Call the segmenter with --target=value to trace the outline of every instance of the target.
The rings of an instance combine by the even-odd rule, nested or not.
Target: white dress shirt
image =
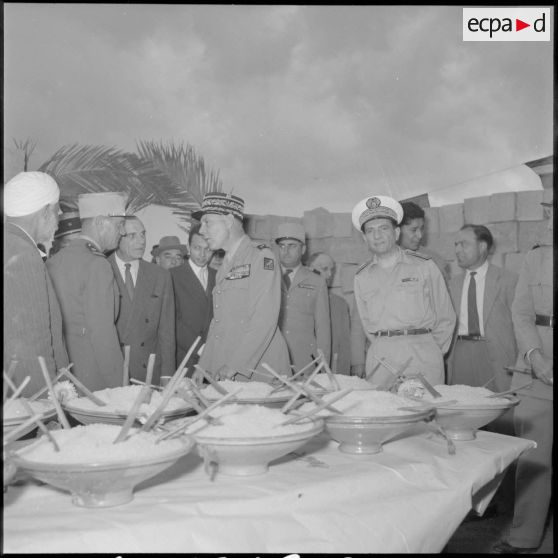
[[[197,265],[190,259],[188,259],[188,263],[200,282],[204,290],[208,289],[207,288],[207,284],[208,276],[207,266],[201,267]]]
[[[466,335],[469,333],[468,326],[468,291],[471,275],[471,271],[476,272],[475,278],[476,286],[476,292],[477,308],[479,319],[480,335],[484,336],[483,310],[485,283],[488,263],[487,259],[479,268],[472,270],[466,270],[463,286],[461,300],[459,316],[459,324],[458,335]]]
[[[121,276],[124,282],[126,281],[125,275],[126,271],[126,266],[125,268],[126,263],[131,264],[130,269],[133,281],[135,287],[137,283],[137,279],[139,268],[139,259],[133,260],[129,262],[125,262],[119,258],[115,251],[115,259],[118,268],[121,274]]]

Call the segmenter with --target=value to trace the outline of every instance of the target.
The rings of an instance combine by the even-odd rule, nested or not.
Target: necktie
[[[199,278],[202,285],[205,291],[207,288],[207,267],[204,267],[200,269]]]
[[[286,269],[283,275],[283,278],[285,282],[287,289],[289,289],[291,285],[291,281],[290,274],[291,274],[293,270],[291,269]]]
[[[134,286],[133,279],[131,273],[131,264],[126,262],[125,267],[125,285],[129,294],[131,300],[132,299],[133,299],[134,290]]]
[[[468,291],[468,325],[469,335],[480,335],[479,317],[477,307],[476,286],[476,282],[475,278],[476,272],[470,272],[470,279]]]

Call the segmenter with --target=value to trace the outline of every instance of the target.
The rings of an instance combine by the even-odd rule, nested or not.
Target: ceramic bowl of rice
[[[274,391],[276,386],[265,382],[257,381],[235,381],[226,379],[217,381],[215,383],[227,392],[242,390],[229,401],[240,404],[257,404],[272,407],[280,407],[289,400],[293,393],[290,389],[285,388]],[[222,398],[225,394],[220,393],[213,385],[209,384],[201,390],[202,395],[208,400],[212,402]]]
[[[219,474],[238,476],[252,476],[266,473],[271,462],[297,449],[323,430],[323,419],[303,419],[295,424],[283,425],[291,416],[283,414],[280,410],[260,405],[244,405],[235,403],[218,407],[211,413],[211,424],[201,419],[185,431],[194,437],[200,455],[208,463],[216,463]]]
[[[336,413],[326,408],[320,411],[317,415],[325,417],[325,427],[332,439],[339,443],[339,450],[344,453],[357,454],[373,454],[381,452],[384,444],[393,438],[398,437],[413,429],[417,423],[432,418],[434,412],[423,405],[386,391],[366,390],[349,392],[346,396],[331,405],[342,413]],[[315,409],[315,403],[307,403],[298,410],[302,413]],[[335,393],[322,397],[325,402],[334,397]]]
[[[17,398],[6,402],[3,406],[3,432],[4,436],[15,430],[26,422],[30,417],[29,413],[22,403],[21,398]],[[38,415],[43,422],[48,420],[56,415],[56,411],[52,402],[45,399],[41,399],[34,401],[27,400],[34,413]],[[31,423],[19,433],[18,439],[32,432],[36,427],[36,423]]]
[[[99,406],[86,397],[73,398],[62,402],[62,406],[71,416],[83,424],[90,424],[99,423],[119,425],[123,424],[142,388],[139,384],[120,387],[108,388],[92,392],[96,396],[107,404],[103,406]],[[192,407],[181,398],[175,395],[171,397],[160,417],[165,421],[183,417],[193,412]],[[143,403],[140,407],[137,420],[145,419],[153,413],[162,400],[161,392],[152,391],[150,403]]]
[[[436,421],[453,441],[465,441],[475,439],[477,430],[487,425],[502,415],[511,408],[519,404],[519,399],[512,396],[507,396],[495,398],[487,398],[495,393],[486,388],[463,385],[435,385],[435,389],[442,395],[442,405],[427,392],[421,397],[425,404],[436,403]],[[450,401],[456,399],[456,403],[443,404],[443,401]]]
[[[156,442],[158,434],[131,429],[127,438],[123,442],[113,443],[121,430],[121,426],[104,424],[92,424],[50,432],[61,449],[57,451],[45,435],[34,442],[12,453],[13,460],[19,469],[38,480],[71,493],[73,505],[84,507],[108,507],[129,503],[133,498],[133,490],[140,483],[165,470],[190,451],[194,444],[190,437],[184,436]]]

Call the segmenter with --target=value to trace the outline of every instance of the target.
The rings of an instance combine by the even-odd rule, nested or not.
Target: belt
[[[479,341],[484,341],[485,339],[486,338],[480,335],[458,335],[457,338],[459,340]]]
[[[535,325],[544,326],[553,328],[554,324],[554,316],[552,315],[549,316],[545,315],[536,314],[536,316]]]
[[[420,328],[416,329],[391,330],[380,330],[371,334],[377,337],[387,336],[386,337],[405,335],[418,335],[431,333],[432,330],[427,328]]]

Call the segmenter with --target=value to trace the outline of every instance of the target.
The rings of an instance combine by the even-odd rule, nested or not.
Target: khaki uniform
[[[366,363],[366,373],[370,372],[378,363],[371,357],[384,358],[394,367],[399,368],[412,356],[411,361],[405,372],[405,376],[421,372],[433,385],[444,383],[444,372],[443,355],[449,348],[455,324],[456,316],[441,272],[429,257],[420,253],[398,248],[398,261],[392,268],[386,269],[380,267],[374,258],[357,271],[354,282],[355,302],[366,334],[370,342]],[[390,337],[377,337],[373,333],[384,330],[421,329],[432,329],[431,333],[416,335],[402,335]],[[384,384],[394,377],[381,365],[370,378],[374,384]]]
[[[553,433],[553,387],[534,378],[532,387],[517,392],[521,403],[515,408],[514,421],[517,436],[534,440],[538,447],[520,456],[517,463],[514,517],[508,540],[509,544],[519,547],[534,548],[539,546],[542,539],[551,496]],[[553,327],[535,324],[536,315],[553,316],[553,245],[548,243],[530,251],[526,256],[519,278],[512,307],[512,317],[519,350],[519,367],[525,367],[524,355],[527,351],[538,347],[546,357],[553,358]],[[528,376],[521,374],[513,374],[512,387],[526,384]]]
[[[47,261],[47,267],[61,306],[64,332],[69,357],[74,366],[72,371],[81,382],[92,391],[122,385],[123,371],[123,357],[115,324],[119,308],[119,294],[111,266],[104,254],[91,242],[84,238],[76,238]]]
[[[289,373],[289,361],[287,345],[277,325],[280,307],[281,289],[281,278],[278,261],[270,248],[253,241],[245,234],[230,262],[224,261],[217,273],[216,282],[213,292],[213,318],[210,325],[206,343],[200,359],[200,366],[214,374],[225,364],[233,370],[243,372],[260,367],[261,363],[266,363],[279,373]]]
[[[281,293],[281,310],[279,318],[279,326],[288,345],[291,362],[297,372],[317,357],[317,349],[321,350],[329,364],[331,349],[331,326],[329,308],[329,299],[327,286],[323,277],[304,266],[300,266],[292,279],[289,289],[282,280]]]

